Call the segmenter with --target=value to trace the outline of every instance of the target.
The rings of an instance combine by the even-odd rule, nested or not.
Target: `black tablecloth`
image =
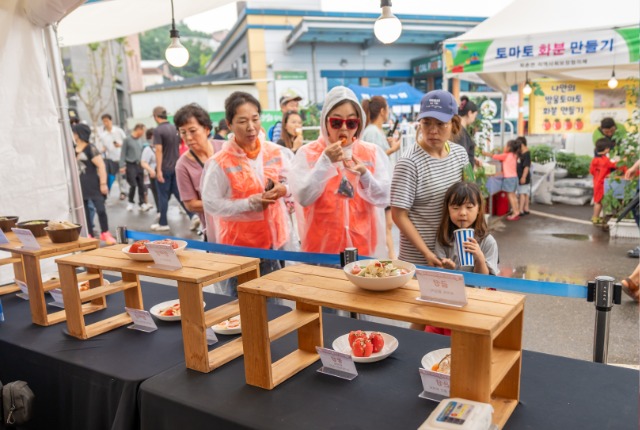
[[[324,342],[329,348],[333,339],[353,329],[381,330],[395,336],[400,346],[389,358],[377,363],[357,364],[358,376],[351,382],[315,372],[322,365],[318,361],[271,391],[245,385],[243,359],[238,359],[209,374],[201,374],[177,366],[145,381],[140,388],[142,430],[172,430],[179,428],[192,430],[220,428],[226,429],[247,428],[270,429],[414,429],[424,422],[437,403],[417,397],[422,387],[418,371],[422,356],[429,351],[449,346],[449,338],[441,336],[324,314]],[[521,382],[521,402],[507,424],[505,429],[638,429],[638,372],[630,370],[525,351],[523,355],[523,372]],[[272,344],[273,361],[296,348],[296,337],[289,335]]]
[[[36,395],[35,418],[26,428],[33,429],[95,430],[102,429],[124,430],[139,428],[138,387],[142,381],[174,366],[185,368],[183,343],[180,322],[168,322],[156,320],[158,331],[145,333],[123,327],[84,341],[65,335],[66,323],[45,327],[32,324],[28,302],[10,294],[1,296],[6,321],[0,323],[0,380],[6,383],[17,379],[27,381]],[[143,300],[147,310],[158,303],[177,298],[177,288],[144,282],[143,287]],[[86,316],[87,324],[124,311],[124,294],[114,294],[107,297],[108,308]],[[232,300],[229,297],[205,293],[206,310]],[[281,306],[269,306],[270,315],[280,315],[289,309]],[[230,336],[220,336],[218,346],[230,340]],[[47,294],[47,302],[53,301]]]

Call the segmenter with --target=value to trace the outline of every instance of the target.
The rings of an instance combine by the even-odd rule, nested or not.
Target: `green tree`
[[[196,40],[185,40],[188,38],[196,38],[209,39],[210,35],[206,33],[193,30],[180,22],[176,26],[180,33],[182,43],[190,54],[188,63],[183,68],[176,68],[169,66],[172,73],[187,78],[206,74],[206,66],[212,57],[214,52],[210,47]],[[169,31],[171,26],[167,26],[156,28],[140,34],[140,40],[141,56],[142,60],[155,60],[164,59],[164,53],[170,42]]]

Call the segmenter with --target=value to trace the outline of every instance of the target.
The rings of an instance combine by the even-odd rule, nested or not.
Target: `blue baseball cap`
[[[434,118],[443,122],[449,122],[453,116],[458,113],[458,106],[454,97],[450,92],[443,90],[435,90],[430,92],[429,92],[422,98],[420,106],[420,112],[417,119],[420,120],[427,117]]]

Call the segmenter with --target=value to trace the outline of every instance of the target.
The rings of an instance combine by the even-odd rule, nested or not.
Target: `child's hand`
[[[455,270],[455,262],[450,259],[446,258],[442,258],[441,261],[443,268],[453,270]]]
[[[474,256],[474,260],[482,262],[485,260],[484,255],[481,250],[480,246],[474,238],[470,237],[467,241],[462,244],[466,252],[470,253]]]

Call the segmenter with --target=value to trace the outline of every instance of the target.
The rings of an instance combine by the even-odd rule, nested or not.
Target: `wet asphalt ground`
[[[505,276],[582,285],[600,275],[607,275],[615,278],[617,282],[631,274],[639,260],[627,257],[626,252],[638,244],[638,239],[610,239],[608,233],[592,225],[589,221],[592,210],[591,206],[545,205],[532,205],[532,213],[514,222],[508,222],[504,218],[492,217],[492,223],[497,225],[498,230],[492,232],[499,245],[501,276]],[[524,349],[590,361],[593,359],[593,336],[595,316],[595,306],[584,299],[577,299],[535,294],[526,294],[525,310]],[[640,341],[638,305],[623,293],[622,305],[614,305],[611,316],[608,363],[638,366]],[[126,201],[118,200],[116,187],[107,202],[110,230],[115,234],[116,226],[125,225],[131,230],[150,231],[149,226],[155,222],[155,208],[145,213],[126,210]],[[176,201],[172,197],[168,213],[172,236],[202,240],[200,236],[189,230],[189,220],[179,209]],[[398,236],[396,228],[395,235],[397,247]]]

